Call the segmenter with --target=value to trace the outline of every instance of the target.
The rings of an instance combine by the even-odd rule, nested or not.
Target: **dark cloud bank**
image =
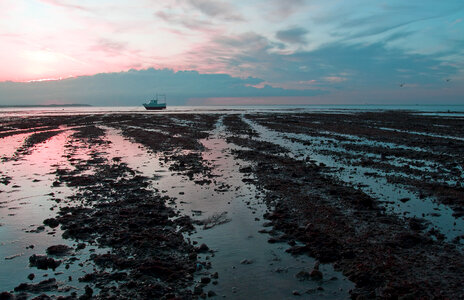
[[[0,105],[28,105],[57,103],[61,104],[78,103],[100,106],[139,106],[157,93],[167,93],[169,105],[202,104],[204,98],[249,98],[247,103],[253,104],[254,98],[261,98],[260,103],[267,103],[263,98],[276,97],[268,103],[292,104],[296,103],[319,104],[425,104],[463,104],[463,90],[458,67],[443,63],[439,54],[431,55],[407,54],[401,51],[386,48],[384,43],[376,43],[364,46],[339,44],[327,46],[311,52],[300,51],[289,55],[281,55],[267,51],[270,47],[262,37],[255,35],[247,35],[241,39],[221,40],[219,45],[212,45],[209,50],[205,49],[205,59],[216,59],[218,64],[223,57],[214,52],[216,47],[220,49],[232,43],[245,44],[259,44],[263,47],[247,48],[232,60],[222,60],[226,69],[233,70],[237,73],[253,73],[256,77],[241,78],[223,74],[201,74],[196,71],[175,71],[167,69],[130,70],[126,72],[97,74],[92,76],[84,76],[57,81],[21,83],[17,82],[0,82]],[[288,30],[281,32],[281,38],[291,39],[298,43],[306,34],[300,30]],[[277,82],[290,83],[287,89],[263,85],[267,82]],[[251,66],[243,71],[237,66]],[[299,86],[300,90],[294,89],[292,83]],[[301,99],[290,99],[297,96]],[[394,36],[389,39],[399,38]]]
[[[323,94],[325,92],[310,90],[290,90],[266,86],[262,88],[252,87],[263,80],[251,77],[243,79],[224,74],[201,74],[195,71],[182,71],[176,72],[168,69],[158,70],[150,68],[145,70],[131,70],[127,72],[98,74],[93,76],[84,76],[57,81],[33,82],[24,83],[16,82],[0,82],[0,105],[18,105],[52,103],[77,103],[106,106],[117,105],[140,105],[157,92],[167,94],[170,105],[182,105],[195,98],[232,97],[261,97],[276,96],[281,97],[304,96],[311,96]]]

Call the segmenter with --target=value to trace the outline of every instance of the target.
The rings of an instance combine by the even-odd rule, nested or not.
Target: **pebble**
[[[202,282],[200,283],[207,284],[211,282],[211,279],[208,277],[202,277],[200,281]]]
[[[323,277],[322,273],[319,270],[313,269],[310,274],[311,278],[311,279],[316,280],[321,280]]]
[[[210,249],[209,248],[206,244],[202,243],[198,248],[198,251],[201,252],[206,252]]]
[[[212,290],[208,291],[208,295],[207,293],[208,297],[213,297],[217,295],[214,291],[213,292]]]

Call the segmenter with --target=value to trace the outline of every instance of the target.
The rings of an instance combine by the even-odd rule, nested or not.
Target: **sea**
[[[58,107],[8,107],[0,108],[0,116],[20,116],[43,115],[64,115],[87,114],[134,113],[166,114],[177,113],[219,113],[262,112],[287,112],[292,113],[301,112],[348,113],[362,111],[384,111],[393,110],[417,112],[421,114],[458,117],[464,116],[464,104],[462,105],[265,105],[253,106],[249,105],[245,106],[168,106],[166,110],[160,111],[148,111],[142,106],[106,106]]]

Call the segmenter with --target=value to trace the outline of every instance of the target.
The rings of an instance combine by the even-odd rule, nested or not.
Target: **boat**
[[[166,109],[166,95],[159,95],[157,93],[155,98],[150,100],[148,103],[144,103],[143,106],[148,110],[161,110]]]

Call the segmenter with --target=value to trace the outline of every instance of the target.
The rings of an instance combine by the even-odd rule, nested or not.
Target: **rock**
[[[16,297],[12,294],[7,292],[4,292],[0,293],[0,300],[14,300],[15,298]]]
[[[305,245],[306,246],[299,246],[295,245],[285,250],[286,252],[291,254],[296,255],[302,254],[308,252],[309,247]]]
[[[58,220],[57,220],[54,218],[48,218],[50,219],[45,219],[43,222],[43,224],[48,226],[52,228],[54,228],[58,226],[59,224]]]
[[[322,272],[318,271],[320,270],[314,269],[313,269],[310,274],[311,279],[314,280],[322,280],[323,277]]]
[[[127,273],[125,272],[117,272],[112,274],[108,277],[112,280],[118,281],[125,280],[127,277]]]
[[[211,277],[215,279],[216,279],[220,276],[218,276],[218,272],[214,272],[216,273],[213,273]]]
[[[46,251],[48,255],[62,256],[66,255],[70,252],[72,248],[65,245],[54,245],[49,247],[48,247]]]
[[[76,248],[76,250],[81,250],[85,248],[86,246],[86,244],[84,243],[79,243]]]
[[[411,218],[409,221],[409,225],[412,230],[419,231],[423,230],[428,226],[425,224],[425,220],[416,218]]]
[[[405,203],[411,200],[409,199],[411,198],[406,197],[404,198],[398,199],[402,202]]]
[[[91,286],[86,285],[85,288],[85,295],[86,295],[90,297],[93,295],[93,289],[89,287]]]
[[[78,281],[81,282],[91,282],[95,281],[95,280],[97,277],[95,273],[89,273],[87,274],[86,274],[82,277],[78,278]]]
[[[200,280],[202,284],[207,284],[211,282],[211,279],[208,277],[202,277],[201,280]]]
[[[34,254],[29,258],[30,266],[45,270],[50,269],[48,268],[55,270],[61,263],[61,261],[41,255],[36,255]]]
[[[209,247],[205,244],[203,243],[196,249],[199,250],[197,251],[201,253],[209,251]]]
[[[14,291],[18,292],[22,292],[26,291],[31,292],[35,292],[35,293],[47,291],[54,290],[58,288],[58,285],[55,278],[50,278],[48,279],[40,282],[36,284],[32,284],[22,283],[18,286],[14,288]]]
[[[275,238],[272,237],[268,239],[268,243],[274,244],[275,243],[279,242],[279,240]]]
[[[253,260],[244,259],[239,263],[242,264],[252,264],[253,262]]]
[[[291,292],[293,293],[292,294],[295,296],[300,296],[301,295],[299,291],[295,290]]]
[[[216,293],[213,291],[212,290],[208,291],[208,295],[207,293],[208,297],[212,297],[216,296]]]
[[[28,279],[32,281],[35,277],[35,274],[31,273],[27,276]]]
[[[239,172],[244,173],[250,173],[254,170],[249,166],[245,167],[239,168]]]

